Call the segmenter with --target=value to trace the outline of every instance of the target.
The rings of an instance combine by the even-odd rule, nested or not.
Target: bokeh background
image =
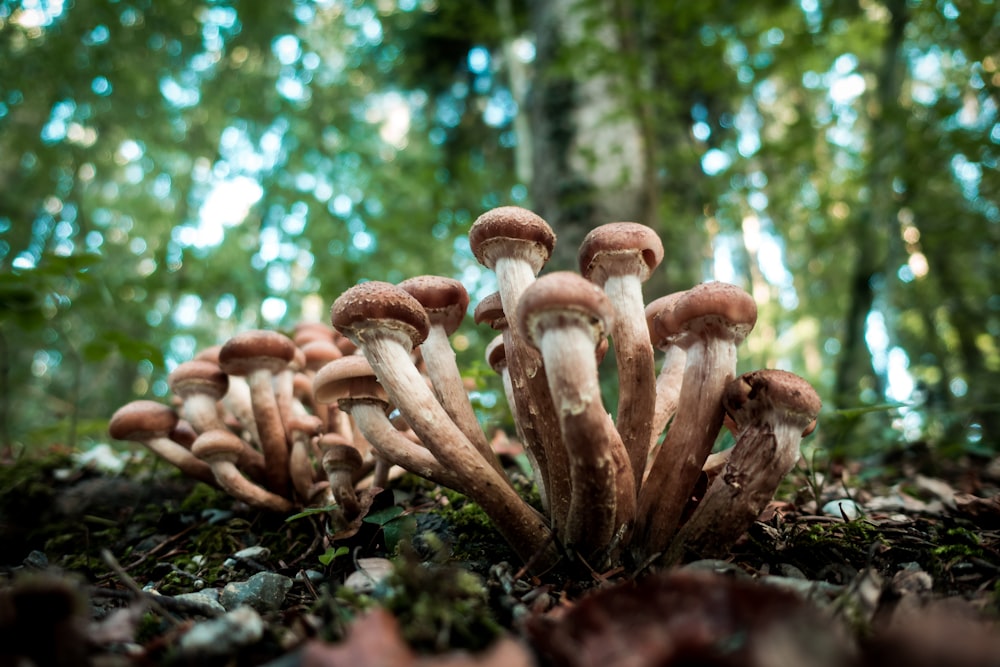
[[[106,419],[118,406],[138,396],[167,401],[166,373],[198,349],[255,326],[289,330],[300,320],[324,319],[336,295],[361,279],[397,281],[426,272],[461,278],[475,300],[496,287],[470,254],[464,233],[480,213],[499,204],[525,205],[549,220],[560,240],[550,268],[574,268],[578,242],[590,228],[614,220],[636,220],[657,229],[666,245],[666,261],[645,289],[648,299],[712,278],[734,282],[753,292],[761,319],[742,349],[741,370],[769,366],[796,371],[814,382],[826,402],[816,446],[837,455],[862,457],[919,446],[950,456],[988,456],[1000,449],[1000,118],[1000,9],[993,1],[927,0],[672,1],[662,0],[432,0],[213,2],[178,0],[0,1],[0,449],[10,456],[53,443],[79,448],[106,441]],[[504,409],[481,353],[492,332],[467,325],[454,340],[484,420],[504,423]]]

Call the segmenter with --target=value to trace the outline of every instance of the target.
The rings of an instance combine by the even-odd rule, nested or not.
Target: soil
[[[539,576],[527,574],[478,509],[453,493],[405,475],[376,497],[357,531],[337,534],[322,512],[289,518],[253,511],[220,492],[161,468],[132,463],[118,474],[75,464],[70,453],[55,445],[0,464],[0,665],[131,665],[164,664],[303,665],[751,665],[1000,664],[1000,503],[996,465],[986,460],[939,461],[914,449],[871,463],[845,463],[795,471],[766,512],[725,560],[696,560],[667,572],[552,572]],[[226,629],[206,647],[191,649],[195,632],[207,632],[228,615],[182,594],[217,591],[265,572],[287,577],[288,589],[272,603],[253,603],[250,619],[238,625],[248,636]]]

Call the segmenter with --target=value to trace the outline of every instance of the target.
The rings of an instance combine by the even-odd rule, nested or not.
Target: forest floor
[[[725,560],[695,561],[667,572],[632,574],[622,571],[528,575],[475,507],[461,497],[406,476],[378,495],[356,535],[331,541],[323,513],[280,518],[252,511],[205,485],[191,483],[164,469],[130,461],[123,472],[102,472],[57,446],[0,464],[0,665],[90,665],[209,664],[293,666],[454,665],[734,665],[1000,665],[1000,465],[995,461],[942,461],[913,449],[872,462],[825,465],[822,470],[796,470],[766,512]]]

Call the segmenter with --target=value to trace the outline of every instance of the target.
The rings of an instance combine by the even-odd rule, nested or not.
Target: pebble
[[[823,506],[822,511],[824,514],[838,518],[845,518],[848,520],[853,520],[863,516],[864,512],[860,505],[848,498],[843,498],[829,501]]]
[[[263,613],[280,609],[285,596],[294,583],[291,578],[271,572],[259,572],[243,582],[231,582],[223,588],[219,601],[226,610],[233,610],[242,605],[248,605],[257,611]]]
[[[345,581],[345,586],[356,593],[365,594],[373,592],[377,586],[391,574],[393,567],[390,560],[382,558],[359,558],[357,561],[358,569],[350,574]]]
[[[266,560],[270,554],[269,548],[258,546],[251,546],[238,551],[229,558],[224,561],[224,566],[231,568],[239,564],[240,561],[261,561]]]
[[[220,617],[195,624],[179,641],[179,647],[182,653],[189,655],[195,654],[206,655],[228,655],[241,648],[256,643],[262,638],[264,631],[264,623],[259,614],[250,606],[241,606]]]

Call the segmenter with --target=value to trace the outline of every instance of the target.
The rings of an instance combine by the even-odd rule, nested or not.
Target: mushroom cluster
[[[554,249],[555,233],[538,215],[519,207],[499,207],[480,216],[469,230],[469,242],[476,259],[495,273],[499,292],[483,299],[474,309],[475,320],[500,332],[487,349],[487,360],[503,379],[507,400],[542,499],[540,512],[519,496],[500,467],[473,413],[448,340],[467,310],[469,297],[458,281],[430,275],[394,284],[372,281],[348,289],[332,305],[331,324],[358,347],[360,355],[331,361],[314,378],[315,399],[349,413],[367,442],[387,461],[463,493],[480,505],[517,553],[535,570],[544,570],[562,559],[594,569],[621,564],[634,568],[679,561],[688,551],[721,556],[750,526],[798,458],[798,443],[814,426],[821,402],[808,382],[786,371],[762,370],[736,377],[737,348],[755,324],[757,312],[753,297],[733,285],[710,281],[645,304],[641,288],[664,257],[663,245],[652,229],[635,223],[615,222],[591,230],[579,249],[580,274],[558,271],[538,277]],[[618,408],[613,418],[604,407],[599,378],[599,361],[612,345],[618,372]],[[723,453],[710,454],[725,421],[735,436],[735,445]],[[402,436],[388,419],[396,409],[414,437]],[[655,349],[663,350],[663,361],[657,374]]]
[[[165,406],[139,400],[117,411],[111,425],[113,437],[140,441],[190,475],[215,483],[252,506],[281,511],[333,501],[349,517],[360,511],[355,485],[367,468],[375,467],[375,486],[383,485],[388,467],[397,466],[462,493],[480,506],[529,569],[542,572],[562,561],[594,570],[621,565],[634,570],[677,562],[689,554],[722,556],[753,522],[797,460],[800,440],[814,428],[821,400],[803,378],[780,370],[759,370],[736,377],[737,349],[757,321],[754,298],[736,286],[712,281],[644,303],[643,285],[664,258],[663,244],[653,230],[635,223],[615,222],[591,230],[579,249],[580,273],[554,272],[538,276],[553,251],[556,236],[545,221],[526,209],[507,206],[484,212],[469,229],[470,250],[495,275],[499,290],[474,306],[474,320],[499,332],[486,350],[488,363],[498,373],[541,500],[537,509],[518,494],[486,437],[469,400],[450,339],[467,314],[471,299],[460,281],[438,276],[419,276],[399,283],[365,282],[348,289],[333,302],[330,328],[319,324],[298,328],[293,340],[273,332],[240,333],[216,353],[180,365],[169,378],[183,417],[198,434],[189,448],[178,432],[178,415]],[[617,412],[610,416],[603,403],[598,365],[612,348],[617,369]],[[723,453],[711,453],[725,423],[736,443]]]
[[[175,407],[147,400],[132,401],[115,412],[108,427],[112,438],[139,442],[189,476],[216,486],[254,508],[285,513],[308,506],[332,507],[341,528],[360,518],[363,506],[371,501],[372,490],[385,483],[386,465],[378,462],[368,443],[359,437],[344,412],[313,401],[312,380],[317,370],[333,360],[354,354],[356,347],[327,324],[313,323],[297,325],[292,338],[275,331],[255,330],[239,333],[221,346],[209,348],[177,366],[168,377]],[[373,478],[361,492],[354,487],[368,474]]]

